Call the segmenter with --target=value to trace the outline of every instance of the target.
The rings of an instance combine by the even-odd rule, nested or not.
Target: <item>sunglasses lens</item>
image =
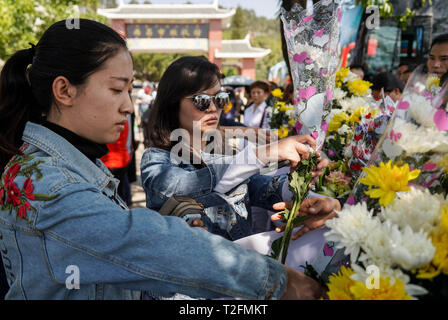
[[[214,99],[215,104],[217,107],[222,109],[223,108],[229,103],[229,94],[224,92],[220,93],[215,96],[215,101]]]
[[[195,97],[194,98],[194,103],[196,107],[199,111],[204,111],[208,109],[210,105],[210,97],[207,95],[199,95]]]

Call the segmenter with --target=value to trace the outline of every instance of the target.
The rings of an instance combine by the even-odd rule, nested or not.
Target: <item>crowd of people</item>
[[[310,155],[317,142],[309,135],[296,135],[276,140],[267,132],[274,99],[272,93],[278,84],[267,81],[255,81],[245,88],[221,87],[223,77],[217,65],[202,57],[190,56],[177,59],[167,69],[156,87],[146,83],[138,93],[138,110],[134,110],[132,98],[133,62],[125,41],[113,29],[92,20],[81,19],[79,30],[67,30],[64,20],[51,26],[35,46],[17,52],[4,64],[0,81],[0,163],[4,169],[0,186],[0,240],[4,270],[1,287],[7,299],[170,299],[183,296],[205,299],[232,297],[251,299],[318,299],[326,295],[319,283],[302,273],[271,258],[243,248],[232,241],[275,228],[274,208],[284,208],[292,195],[288,188],[288,171]],[[402,64],[394,73],[379,73],[371,77],[373,97],[379,99],[383,94],[397,104],[415,66]],[[444,79],[448,66],[448,35],[434,39],[427,65],[428,71]],[[258,139],[263,136],[267,143],[259,144],[247,139],[230,154],[216,152],[217,143],[229,144],[227,136],[216,135],[210,140],[201,138],[230,128],[239,129],[243,136],[252,129]],[[316,215],[315,227],[323,226],[343,204],[336,198],[311,198],[301,204]],[[136,161],[140,162],[141,183],[146,195],[146,208],[131,208],[130,182],[136,181]],[[79,268],[81,282],[75,291],[67,288],[67,266]],[[145,151],[141,159],[136,159],[135,121],[143,128]],[[259,174],[261,168],[287,160],[290,166],[271,174]],[[284,101],[293,102],[293,87],[290,82],[282,89]],[[322,155],[313,176],[319,178],[329,161]],[[369,74],[364,66],[353,65],[350,69],[363,80]],[[198,216],[180,207],[182,203],[203,212]],[[194,139],[198,129],[201,139]]]

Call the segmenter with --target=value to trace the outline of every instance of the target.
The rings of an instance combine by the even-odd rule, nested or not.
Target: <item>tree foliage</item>
[[[283,60],[281,48],[281,37],[278,25],[279,24],[278,19],[269,19],[265,17],[258,17],[254,10],[250,10],[238,7],[234,16],[233,16],[230,28],[223,30],[223,39],[243,39],[249,32],[251,35],[250,41],[252,46],[261,48],[270,49],[271,53],[262,59],[256,61],[256,78],[260,80],[266,80],[268,76],[269,68]],[[226,67],[223,69],[223,73],[228,76],[236,73],[235,69]]]
[[[96,11],[98,4],[98,0],[0,0],[0,59],[6,60],[10,56],[16,51],[30,47],[29,42],[36,44],[46,29],[54,23],[61,20],[76,17],[93,19],[105,23],[107,22],[105,18],[97,14]],[[80,7],[78,12],[75,6]]]

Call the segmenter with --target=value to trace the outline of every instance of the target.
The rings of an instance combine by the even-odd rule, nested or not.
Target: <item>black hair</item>
[[[75,86],[84,84],[89,76],[101,68],[108,59],[114,56],[122,49],[127,49],[126,42],[116,31],[105,25],[92,20],[80,19],[79,28],[67,28],[65,19],[54,24],[47,29],[36,46],[32,45],[30,49],[19,50],[6,61],[0,76],[0,164],[2,169],[13,155],[20,153],[19,148],[22,143],[23,131],[27,121],[40,123],[53,104],[52,84],[57,76],[64,76]]]
[[[180,103],[182,99],[186,97],[208,89],[217,84],[223,77],[217,65],[211,62],[202,56],[186,56],[180,58],[172,63],[165,71],[158,85],[157,94],[153,106],[150,120],[147,128],[149,141],[149,146],[159,148],[170,151],[174,142],[170,142],[170,136],[172,131],[180,127],[179,117]]]
[[[431,45],[430,50],[432,49],[434,45],[439,44],[448,43],[448,33],[446,33],[438,36],[433,40]]]
[[[254,81],[249,87],[249,93],[252,89],[257,88],[259,88],[268,93],[271,91],[271,88],[268,82],[264,81]]]
[[[372,81],[373,85],[372,86],[372,90],[380,90],[383,88],[385,92],[390,92],[396,89],[397,88],[402,92],[403,92],[404,86],[403,82],[395,75],[389,72],[385,72],[377,74],[373,77]]]
[[[355,69],[361,69],[365,74],[367,73],[367,69],[365,65],[359,64],[353,64],[349,66],[350,70]]]

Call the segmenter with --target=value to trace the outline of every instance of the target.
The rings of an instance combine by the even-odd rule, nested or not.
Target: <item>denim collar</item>
[[[61,160],[71,167],[76,169],[85,180],[103,190],[111,180],[115,180],[110,172],[104,164],[98,159],[96,159],[96,165],[91,161],[81,152],[66,140],[51,130],[41,125],[27,121],[23,135],[23,141],[27,142],[54,157]]]

